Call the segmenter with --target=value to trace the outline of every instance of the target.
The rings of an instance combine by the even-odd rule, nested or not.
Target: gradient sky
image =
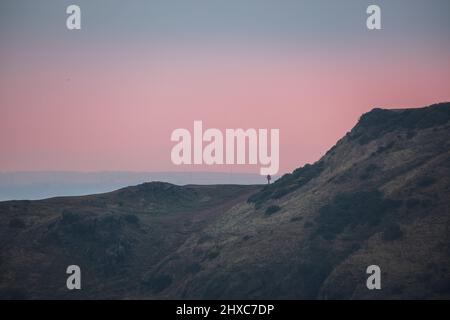
[[[396,108],[417,107],[450,100],[450,1],[446,0],[371,0],[322,1],[266,0],[242,0],[80,1],[42,1],[1,0],[0,5],[0,171],[39,170],[70,170],[91,171],[104,170],[143,171],[200,170],[257,172],[260,167],[218,166],[211,167],[173,166],[170,159],[170,133],[177,128],[192,128],[193,120],[202,120],[205,128],[280,128],[280,173],[287,172],[308,162],[315,162],[341,137],[354,126],[360,115],[376,107]],[[65,26],[65,8],[72,3],[80,5],[82,12],[82,31],[68,31]],[[366,9],[369,4],[378,4],[382,9],[382,30],[370,31],[366,29]]]

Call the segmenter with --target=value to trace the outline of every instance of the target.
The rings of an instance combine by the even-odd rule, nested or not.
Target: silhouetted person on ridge
[[[268,184],[270,184],[271,178],[270,174],[269,176],[268,174],[267,177],[266,176]]]

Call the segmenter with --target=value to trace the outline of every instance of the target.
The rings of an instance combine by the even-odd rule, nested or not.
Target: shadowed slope
[[[450,298],[450,108],[450,103],[419,109],[393,110],[375,109],[361,117],[357,125],[317,162],[298,169],[268,186],[177,186],[164,183],[152,183],[121,189],[111,193],[83,197],[57,198],[40,201],[13,201],[0,203],[0,297],[61,298],[259,298],[339,298],[343,299]],[[73,293],[65,289],[65,268],[70,264],[79,264],[83,271],[83,290]],[[373,264],[380,265],[382,272],[382,290],[370,291],[365,287],[366,267]]]

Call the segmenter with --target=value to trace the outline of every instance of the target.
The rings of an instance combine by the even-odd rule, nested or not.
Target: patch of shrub
[[[364,145],[367,144],[373,140],[374,138],[375,140],[375,138],[369,135],[361,135],[359,139],[358,138],[358,142],[360,145]]]
[[[108,248],[107,248],[105,252],[109,259],[113,261],[114,262],[120,262],[124,261],[126,257],[130,254],[131,250],[131,246],[126,242],[123,241],[119,241],[119,242],[112,245]]]
[[[382,219],[388,212],[396,210],[402,202],[383,198],[382,193],[377,190],[375,191],[364,191],[353,193],[343,193],[338,195],[328,204],[320,208],[318,217],[315,219],[318,226],[315,235],[319,235],[328,240],[333,239],[339,234],[343,232],[348,227],[355,227],[360,225],[375,226],[379,224]]]
[[[432,200],[428,199],[422,199],[420,203],[423,208],[429,208],[433,207],[433,203],[434,204]]]
[[[195,274],[199,272],[202,268],[201,267],[198,263],[193,263],[189,265],[185,268],[186,273],[187,272],[188,273]]]
[[[118,232],[121,228],[123,225],[123,221],[121,221],[121,217],[117,215],[113,214],[108,214],[98,219],[98,223],[100,228],[108,232]]]
[[[206,257],[208,260],[212,260],[216,258],[220,255],[220,252],[218,250],[214,250],[210,252],[209,252]]]
[[[410,198],[406,200],[406,207],[409,209],[411,209],[421,204],[420,200],[419,200],[415,198]]]
[[[9,227],[13,228],[22,229],[26,227],[26,225],[25,221],[20,218],[12,218],[9,223]]]
[[[373,164],[369,164],[364,170],[360,177],[361,180],[365,180],[373,176],[373,175],[379,168],[377,165]]]
[[[395,144],[394,140],[393,142],[392,140],[389,144],[381,146],[377,148],[376,154],[380,154],[392,148]]]
[[[86,237],[83,239],[92,239],[97,235],[95,234],[96,228],[96,221],[92,219],[89,219],[81,221],[69,225],[67,228],[67,231],[72,234],[77,236],[81,236]]]
[[[71,224],[79,221],[83,218],[81,214],[77,212],[74,212],[70,210],[65,210],[62,212],[62,216],[61,221],[63,224]]]
[[[305,228],[309,228],[313,227],[314,224],[311,222],[309,221],[305,223],[304,226]]]
[[[271,197],[273,199],[279,199],[286,195],[290,193],[294,188],[283,188],[274,192]]]
[[[335,266],[339,264],[347,254],[334,249],[331,247],[320,241],[312,241],[309,245],[301,249],[299,254],[302,258],[296,266],[293,266],[296,276],[300,281],[298,284],[298,294],[300,299],[316,299],[323,283]]]
[[[435,177],[427,176],[425,177],[423,177],[417,181],[416,185],[420,188],[425,188],[434,184],[437,180]]]
[[[406,137],[408,139],[410,139],[414,137],[415,135],[416,137],[417,132],[415,131],[408,131]]]
[[[309,299],[313,299],[313,297],[316,297],[322,284],[329,274],[332,269],[327,260],[323,262],[312,257],[311,261],[303,262],[298,266],[297,272],[298,276],[303,279],[302,284],[302,295]]]
[[[376,171],[379,167],[375,164],[370,164],[365,168],[365,172],[370,173]]]
[[[346,170],[341,174],[337,176],[334,180],[334,182],[339,184],[347,182],[352,180],[353,178],[352,173],[354,173],[350,170]]]
[[[201,236],[197,241],[198,244],[200,244],[204,243],[213,239],[213,237],[207,234],[205,234]]]
[[[277,205],[272,205],[268,207],[265,212],[268,215],[270,215],[275,213],[279,211],[280,209],[281,211],[281,207],[280,207]]]
[[[397,224],[392,224],[383,231],[382,235],[382,239],[385,241],[394,241],[402,238],[403,234],[403,233],[399,225]]]
[[[286,174],[275,182],[266,186],[260,191],[248,198],[248,203],[254,203],[256,208],[260,208],[263,203],[271,199],[277,199],[281,198],[305,185],[310,181],[319,175],[324,169],[324,163],[320,161],[313,164],[307,164],[303,167],[295,170],[290,174]]]
[[[445,279],[442,281],[440,281],[433,286],[435,292],[442,295],[446,295],[450,294],[450,279]]]
[[[62,232],[76,236],[80,236],[87,237],[84,239],[93,239],[96,234],[96,229],[97,223],[96,218],[86,213],[74,212],[70,210],[64,210],[60,222],[64,231]]]
[[[170,286],[173,280],[171,276],[169,275],[159,275],[161,276],[154,277],[144,281],[144,285],[148,288],[152,290],[153,293],[159,293],[165,289],[169,286]]]
[[[30,299],[30,298],[26,291],[20,288],[6,288],[0,290],[0,299],[3,300],[25,300]]]
[[[133,214],[126,214],[124,217],[125,221],[131,224],[138,224],[140,220],[139,221],[139,217]]]
[[[405,289],[403,285],[397,285],[393,287],[392,287],[390,291],[391,291],[391,293],[395,295],[399,295],[403,294]]]

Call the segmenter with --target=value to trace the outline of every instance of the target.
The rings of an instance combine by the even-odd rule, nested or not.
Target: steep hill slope
[[[318,162],[296,170],[250,197],[248,202],[239,204],[187,241],[173,254],[160,263],[150,272],[155,278],[164,277],[172,281],[159,295],[164,297],[215,298],[437,298],[450,297],[450,244],[449,240],[450,200],[450,104],[441,104],[421,109],[397,110],[376,109],[362,116],[357,126],[342,139]],[[366,289],[366,267],[373,264],[380,265],[382,272],[382,290],[372,291]],[[195,272],[181,272],[181,264],[195,265]]]

